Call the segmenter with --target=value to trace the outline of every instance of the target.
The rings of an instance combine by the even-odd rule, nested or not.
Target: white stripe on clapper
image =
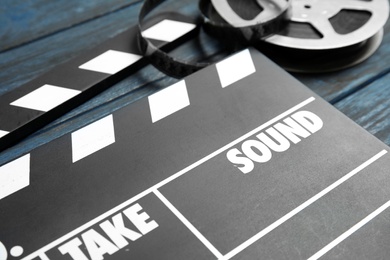
[[[50,260],[45,253],[41,253],[39,256],[41,260]]]

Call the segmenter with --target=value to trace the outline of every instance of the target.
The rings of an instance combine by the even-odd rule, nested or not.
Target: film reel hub
[[[321,50],[341,48],[360,43],[375,35],[384,25],[389,15],[389,5],[388,0],[374,0],[370,1],[356,0],[329,0],[325,1],[317,0],[292,0],[291,17],[286,29],[282,31],[282,34],[278,33],[267,38],[268,43],[291,48],[313,50]],[[297,25],[302,27],[306,26],[307,37],[294,34],[292,27]]]
[[[255,0],[258,6],[256,7],[261,8],[261,12],[258,13],[254,18],[250,19],[245,19],[240,16],[235,12],[230,5],[228,0],[211,0],[211,2],[218,13],[221,17],[234,27],[238,27],[253,26],[259,24],[268,22],[271,20],[276,18],[288,8],[290,4],[285,0]]]

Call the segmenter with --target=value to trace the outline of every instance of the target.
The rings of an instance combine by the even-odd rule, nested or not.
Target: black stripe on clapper
[[[0,151],[4,150],[35,131],[94,96],[148,64],[147,58],[136,59],[141,55],[137,45],[137,38],[138,26],[133,26],[128,30],[92,49],[84,54],[57,67],[39,77],[0,97]],[[184,26],[183,35],[171,41],[159,40],[159,35],[155,38],[150,38],[157,46],[168,51],[173,49],[196,34],[197,28],[195,18],[186,17],[177,13],[168,12],[154,16],[146,22],[146,27],[150,28],[165,20],[175,21]],[[99,59],[96,63],[85,64],[103,54],[103,59],[118,58],[123,60],[122,67],[114,68],[110,66],[100,71],[90,70],[99,66]],[[51,105],[40,99],[45,95],[55,96],[59,99],[58,104]],[[126,65],[126,58],[135,61],[129,65]],[[55,98],[51,97],[45,100],[54,102]]]

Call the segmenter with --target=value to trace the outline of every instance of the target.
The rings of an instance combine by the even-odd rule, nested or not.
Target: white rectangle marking
[[[73,163],[86,157],[98,151],[115,142],[115,134],[114,130],[113,115],[108,116],[90,124],[76,131],[71,134],[72,144],[72,159]]]
[[[26,187],[30,184],[30,153],[19,158],[0,167],[0,200]]]
[[[192,30],[197,26],[194,24],[179,21],[175,21],[166,19],[154,25],[142,32],[142,35],[146,38],[158,40],[167,42],[171,42],[184,35]]]
[[[142,56],[130,53],[112,50],[108,50],[102,54],[83,64],[78,68],[82,69],[99,72],[109,74],[114,74],[120,71],[134,63],[139,60]]]
[[[182,109],[190,105],[189,97],[187,91],[186,85],[184,80],[182,80],[156,93],[149,96],[148,98],[150,110],[152,121],[154,123]]]
[[[8,131],[0,130],[0,138],[4,136],[9,133]]]
[[[178,211],[174,206],[174,205],[169,202],[162,193],[161,193],[156,189],[152,191],[154,192],[154,194],[160,199],[185,226],[203,243],[218,259],[222,257],[222,255],[207,239]]]
[[[294,216],[303,210],[334,189],[346,181],[377,160],[387,153],[387,150],[383,150],[377,154],[369,159],[347,174],[329,186],[294,209],[279,219],[268,226],[236,248],[225,255],[223,259],[225,260],[229,259],[233,257],[257,241]]]
[[[246,49],[216,64],[217,71],[219,76],[222,88],[224,88],[252,74],[256,72],[256,70],[249,50]]]
[[[363,219],[348,230],[334,240],[315,254],[307,260],[317,260],[340,243],[351,235],[366,224],[377,216],[385,210],[390,206],[390,200],[383,205]]]
[[[84,230],[92,226],[128,206],[134,202],[140,199],[170,182],[183,175],[189,171],[204,163],[235,145],[265,128],[273,124],[283,118],[303,107],[315,100],[315,97],[311,97],[298,104],[279,115],[270,120],[244,135],[219,149],[205,157],[174,174],[168,178],[158,183],[108,211],[70,232],[56,240],[50,243],[38,250],[23,258],[22,260],[31,260],[38,256],[42,253],[46,252],[58,245],[78,234]]]
[[[11,103],[11,105],[46,112],[52,109],[79,94],[82,91],[66,88],[46,84],[41,87],[33,91],[26,95]]]

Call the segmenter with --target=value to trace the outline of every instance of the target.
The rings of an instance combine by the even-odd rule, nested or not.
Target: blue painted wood
[[[61,1],[33,0],[28,1],[20,0],[6,0],[1,2],[0,9],[0,52],[38,39],[76,25],[98,17],[121,9],[127,7],[136,2],[140,2],[140,0],[114,0],[108,1],[104,0],[84,1],[73,0]]]
[[[376,80],[363,89],[355,93],[336,103],[335,106],[337,108],[364,128],[388,145],[390,145],[390,74],[388,74]]]
[[[135,15],[139,9],[139,5],[129,7],[88,22],[84,23],[61,32],[8,51],[0,54],[0,94],[10,91],[30,80],[58,65],[63,63],[81,54],[83,51],[94,47],[103,41],[118,34],[123,31],[136,21]]]
[[[33,42],[5,52],[0,53],[0,95],[12,90],[32,79],[48,71],[52,68],[82,54],[84,51],[94,47],[103,41],[115,36],[124,31],[129,27],[137,23],[139,9],[142,5],[139,3],[128,7],[76,26]],[[189,4],[189,0],[172,2],[168,7],[162,8],[163,11],[168,9],[179,10],[183,13],[190,15],[196,12],[196,4]]]

